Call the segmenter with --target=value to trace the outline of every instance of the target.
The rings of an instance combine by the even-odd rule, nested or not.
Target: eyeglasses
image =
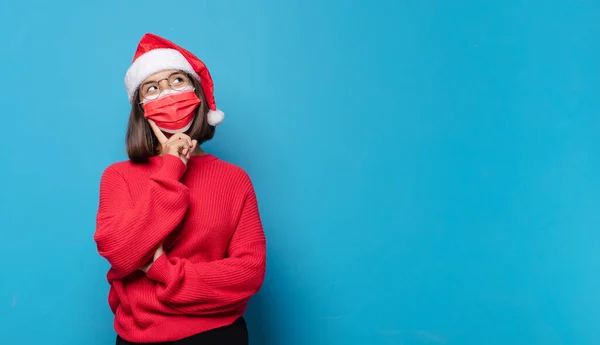
[[[158,98],[162,92],[166,90],[161,88],[160,84],[163,80],[167,80],[169,88],[176,91],[181,91],[193,85],[189,77],[185,73],[179,72],[175,72],[169,76],[169,77],[154,81],[150,81],[143,84],[142,85],[139,90],[140,96],[145,100],[153,100]]]

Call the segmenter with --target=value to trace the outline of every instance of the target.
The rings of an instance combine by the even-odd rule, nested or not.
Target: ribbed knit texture
[[[244,313],[249,298],[259,290],[264,279],[266,260],[265,239],[252,182],[244,171],[211,155],[193,156],[186,166],[179,158],[171,155],[151,158],[148,164],[136,165],[128,161],[116,163],[108,167],[102,175],[95,238],[99,253],[112,265],[106,277],[110,285],[108,300],[115,317],[115,330],[123,339],[133,342],[153,342],[174,341],[205,331],[230,324]],[[165,253],[154,262],[147,274],[138,269],[151,260],[156,249],[162,242]]]

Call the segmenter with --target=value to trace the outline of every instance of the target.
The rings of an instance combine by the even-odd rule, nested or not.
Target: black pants
[[[211,330],[176,341],[172,342],[150,343],[144,343],[144,345],[248,345],[248,332],[246,322],[242,316],[231,325]],[[117,336],[116,345],[135,345],[139,343],[128,342]]]

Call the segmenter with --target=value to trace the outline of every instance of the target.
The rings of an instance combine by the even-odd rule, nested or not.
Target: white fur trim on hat
[[[207,115],[207,121],[209,125],[216,126],[220,124],[224,119],[224,112],[218,109],[216,110],[209,110],[208,114]]]
[[[129,100],[131,101],[135,92],[141,83],[148,77],[153,74],[161,71],[173,69],[176,70],[181,70],[188,73],[198,80],[201,80],[190,64],[180,52],[174,49],[164,48],[159,48],[150,51],[137,58],[128,69],[125,78],[125,84]]]

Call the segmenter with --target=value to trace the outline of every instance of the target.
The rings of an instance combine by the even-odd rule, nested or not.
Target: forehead
[[[142,83],[143,84],[147,82],[151,82],[165,78],[169,77],[172,74],[176,72],[180,72],[181,71],[174,69],[170,69],[172,70],[166,70],[155,73],[146,78]]]

